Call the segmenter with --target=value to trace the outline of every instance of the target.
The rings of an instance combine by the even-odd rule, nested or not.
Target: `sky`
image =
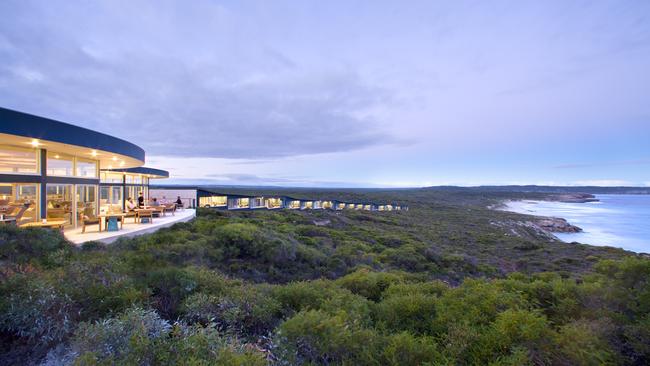
[[[0,8],[0,106],[76,124],[131,141],[146,150],[146,165],[171,171],[169,183],[353,187],[407,187],[441,185],[530,184],[563,185],[625,185],[650,186],[650,1],[307,1],[209,1],[108,1],[2,0]]]

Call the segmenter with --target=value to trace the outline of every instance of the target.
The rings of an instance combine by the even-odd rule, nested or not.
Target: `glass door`
[[[73,184],[47,184],[46,189],[47,198],[46,196],[47,203],[46,218],[49,220],[65,220],[65,226],[70,226],[74,224],[73,217]]]
[[[84,216],[89,218],[93,217],[97,215],[98,202],[97,201],[97,186],[91,185],[76,185],[76,198],[77,216],[78,220],[83,218]]]
[[[18,225],[29,222],[36,221],[38,218],[39,206],[38,202],[39,184],[30,184],[8,183],[6,184],[0,184],[0,214],[14,216],[20,215],[17,221]],[[25,210],[21,209],[27,206]]]

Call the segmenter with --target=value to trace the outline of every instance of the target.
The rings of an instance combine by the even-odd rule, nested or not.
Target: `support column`
[[[125,203],[127,196],[126,178],[126,174],[122,173],[122,180],[123,178],[122,185],[122,211],[125,211]]]
[[[47,192],[46,188],[47,178],[46,180],[47,174],[47,149],[40,149],[40,219],[46,219],[47,199]]]

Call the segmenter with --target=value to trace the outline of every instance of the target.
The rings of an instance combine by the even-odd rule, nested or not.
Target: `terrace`
[[[70,241],[76,244],[92,241],[99,241],[105,243],[111,243],[121,237],[131,237],[151,233],[163,228],[171,226],[177,223],[191,221],[196,215],[195,210],[191,209],[177,210],[174,215],[168,214],[164,216],[152,218],[151,223],[138,223],[134,218],[126,217],[122,228],[117,231],[98,231],[98,225],[87,228],[85,234],[81,228],[68,229],[64,231],[64,236]]]

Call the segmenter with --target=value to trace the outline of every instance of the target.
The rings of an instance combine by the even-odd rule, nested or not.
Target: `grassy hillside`
[[[46,363],[51,364],[316,364],[383,365],[452,364],[644,364],[650,361],[650,260],[621,250],[558,242],[520,223],[530,218],[486,208],[504,199],[539,197],[545,193],[484,192],[468,191],[449,192],[424,190],[285,191],[295,196],[384,201],[397,201],[411,206],[409,212],[310,212],[278,211],[234,212],[200,211],[197,219],[142,237],[121,240],[110,246],[92,243],[77,248],[52,231],[0,226],[0,364]]]

